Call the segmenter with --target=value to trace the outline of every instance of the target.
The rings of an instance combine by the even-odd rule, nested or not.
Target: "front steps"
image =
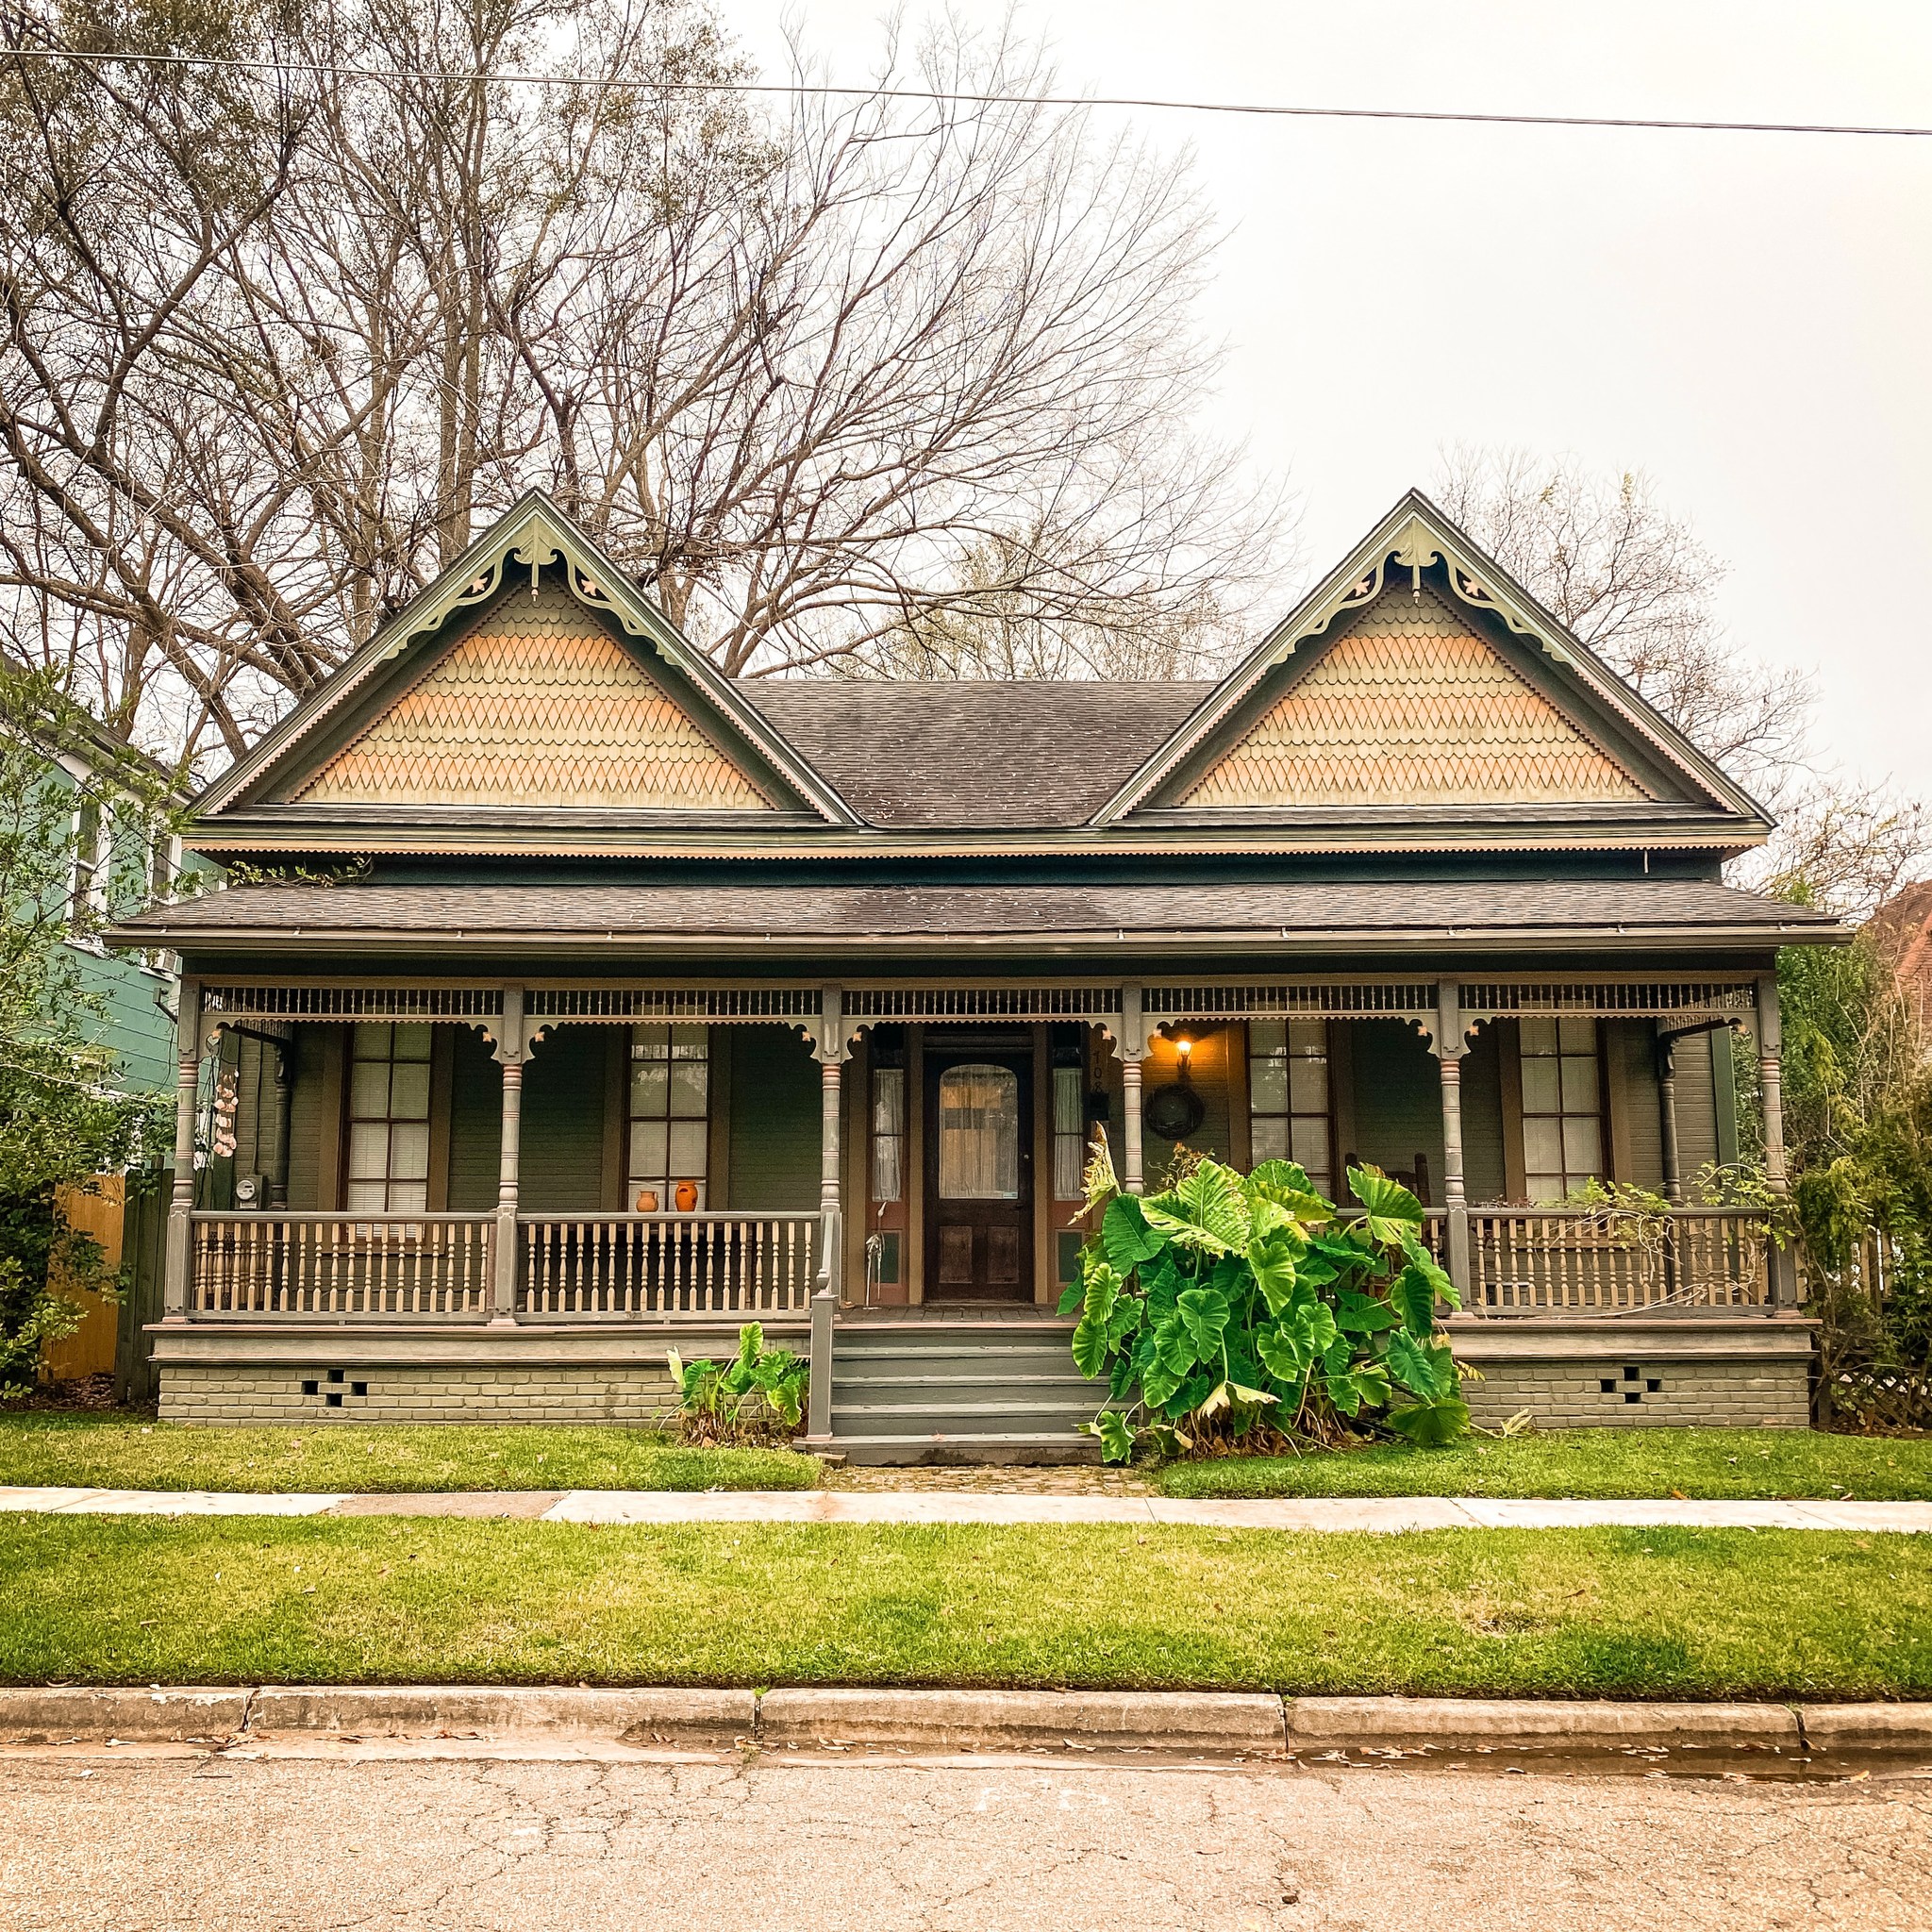
[[[1099,1461],[1099,1442],[1074,1426],[1091,1418],[1105,1395],[1104,1386],[1082,1377],[1068,1351],[1073,1324],[1055,1318],[961,1314],[957,1320],[921,1316],[899,1321],[874,1316],[843,1320],[833,1330],[831,1450],[856,1464],[1069,1464]]]

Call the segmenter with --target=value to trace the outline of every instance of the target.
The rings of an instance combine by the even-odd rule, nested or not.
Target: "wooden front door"
[[[925,1064],[926,1301],[1033,1300],[1033,1244],[1030,1056],[958,1050],[927,1054]]]

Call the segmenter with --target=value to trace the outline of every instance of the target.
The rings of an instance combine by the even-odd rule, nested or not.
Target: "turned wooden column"
[[[1142,1063],[1148,1052],[1141,987],[1137,983],[1123,985],[1121,1023],[1118,1036],[1122,1060],[1123,1093],[1122,1151],[1120,1176],[1124,1191],[1137,1195],[1144,1194],[1142,1127]]]
[[[1769,1187],[1782,1203],[1790,1193],[1782,1111],[1781,1059],[1781,1022],[1778,989],[1774,973],[1759,975],[1754,989],[1766,1176]],[[1795,1307],[1799,1295],[1795,1255],[1790,1248],[1773,1243],[1767,1257],[1773,1307]]]
[[[1435,1050],[1439,1061],[1444,1162],[1444,1204],[1446,1211],[1447,1272],[1459,1295],[1468,1298],[1471,1278],[1468,1207],[1466,1197],[1460,1087],[1460,1060],[1468,1049],[1461,1020],[1459,980],[1446,979],[1439,981]]]
[[[1657,1059],[1659,1101],[1660,1158],[1664,1195],[1674,1208],[1683,1206],[1683,1197],[1675,1084],[1675,1059],[1676,1035],[1658,1031]]]
[[[504,987],[502,1017],[495,1052],[502,1068],[499,1189],[491,1257],[491,1324],[514,1324],[522,1257],[519,1226],[522,1083],[526,1052],[524,1020],[524,989],[520,985]]]
[[[179,984],[176,1035],[176,1109],[173,1179],[164,1262],[163,1320],[177,1322],[187,1320],[192,1269],[192,1215],[194,1205],[195,1173],[194,1160],[199,1089],[201,1003],[199,981],[184,978]]]

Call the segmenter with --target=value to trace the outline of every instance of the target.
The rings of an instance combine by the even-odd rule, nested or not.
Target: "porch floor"
[[[841,1308],[841,1323],[968,1324],[1041,1326],[1071,1331],[1075,1324],[1072,1318],[1059,1316],[1052,1306],[1009,1301],[951,1302],[927,1302],[918,1305],[879,1305]]]

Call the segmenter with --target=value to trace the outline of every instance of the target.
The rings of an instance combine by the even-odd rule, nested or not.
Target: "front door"
[[[1033,1300],[1033,1240],[1030,1087],[1030,1056],[959,1051],[926,1055],[925,1126],[927,1213],[925,1294],[927,1301]]]

